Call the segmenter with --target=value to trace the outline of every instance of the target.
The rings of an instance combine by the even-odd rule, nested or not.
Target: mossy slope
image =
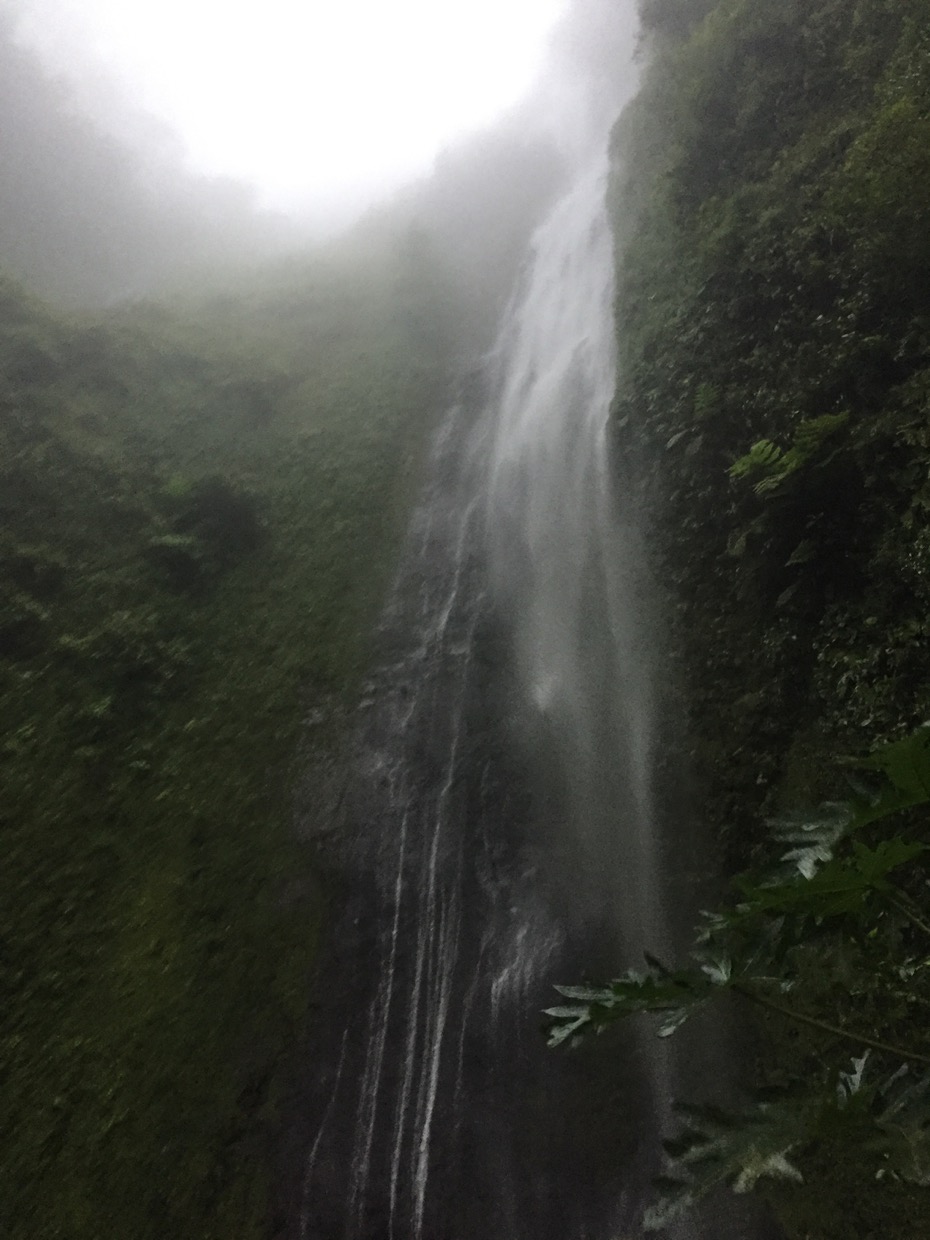
[[[139,306],[94,321],[57,317],[10,282],[0,285],[0,810],[4,844],[0,899],[3,993],[0,1227],[9,1239],[164,1237],[228,1240],[269,1235],[268,1178],[280,1087],[305,1017],[306,986],[321,909],[307,854],[293,839],[291,785],[302,715],[312,714],[316,747],[336,749],[341,720],[366,660],[366,637],[389,574],[420,441],[442,394],[441,289],[428,256],[405,245],[360,255],[347,246],[184,307]]]

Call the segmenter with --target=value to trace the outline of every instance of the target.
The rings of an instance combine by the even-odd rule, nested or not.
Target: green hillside
[[[101,317],[61,317],[6,281],[0,287],[0,800],[5,857],[0,873],[2,945],[0,1228],[11,1240],[267,1237],[268,1188],[279,1103],[302,1025],[322,900],[293,824],[293,766],[300,746],[302,771],[332,767],[367,650],[367,637],[389,577],[415,479],[418,448],[443,396],[442,283],[421,240],[365,247],[360,239],[186,306],[139,305]],[[335,793],[310,788],[304,813],[326,819]]]

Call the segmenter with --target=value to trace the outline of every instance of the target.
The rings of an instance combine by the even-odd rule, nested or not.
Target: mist
[[[617,26],[601,1],[575,6],[553,26],[562,4],[553,0],[527,29],[527,51],[503,78],[492,60],[469,64],[472,44],[450,51],[448,30],[423,19],[420,59],[431,59],[434,96],[416,96],[405,114],[379,92],[382,81],[360,82],[358,65],[335,66],[354,82],[353,117],[334,119],[344,101],[339,87],[326,114],[305,127],[329,129],[330,152],[314,155],[309,137],[302,150],[292,100],[282,88],[277,118],[257,97],[268,83],[267,47],[257,34],[253,67],[239,65],[241,102],[255,107],[251,123],[235,133],[235,116],[225,119],[230,136],[208,151],[192,113],[184,130],[178,104],[159,96],[150,62],[133,81],[132,49],[111,13],[112,32],[105,38],[105,0],[87,6],[81,17],[65,0],[12,0],[0,14],[0,151],[4,172],[0,193],[0,266],[41,295],[66,304],[107,304],[209,283],[296,252],[304,253],[347,230],[402,234],[412,226],[425,231],[447,257],[477,334],[487,333],[515,278],[521,241],[559,189],[565,168],[565,115],[572,109],[572,80],[590,76],[596,57],[608,73],[614,49],[602,33]],[[472,99],[442,95],[441,78],[462,76],[465,68],[499,77]],[[485,39],[514,34],[521,5],[516,0],[513,14]],[[218,69],[212,61],[201,68],[201,94],[208,96]],[[255,130],[262,127],[268,158],[263,166],[254,154]],[[195,21],[191,30],[187,58],[204,38]],[[440,112],[427,130],[413,113]],[[234,51],[217,31],[217,56]],[[372,133],[362,142],[357,132],[359,116]],[[357,41],[362,54],[371,40],[371,32]],[[334,35],[333,53],[348,53]],[[374,158],[370,139],[383,147]]]
[[[184,167],[171,134],[155,121],[129,109],[112,112],[123,124],[120,136],[102,127],[85,104],[80,90],[48,68],[39,56],[18,40],[14,23],[8,14],[0,22],[0,148],[4,176],[0,182],[0,265],[39,293],[67,303],[99,303],[140,296],[219,265],[247,263],[285,249],[296,241],[295,226],[281,216],[256,209],[255,194],[247,185],[227,179],[197,177]]]

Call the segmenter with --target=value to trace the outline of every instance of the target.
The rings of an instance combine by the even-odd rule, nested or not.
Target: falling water
[[[445,418],[434,446],[429,485],[415,516],[380,638],[382,657],[362,707],[352,787],[338,853],[347,891],[320,978],[321,1012],[308,1110],[317,1120],[308,1140],[295,1235],[311,1240],[614,1240],[636,1232],[670,1093],[669,1064],[634,1033],[566,1057],[546,1052],[535,1013],[549,1002],[552,981],[578,979],[583,969],[620,968],[668,945],[654,801],[656,627],[635,512],[608,451],[609,408],[616,381],[612,317],[614,263],[606,205],[607,135],[616,99],[579,127],[573,187],[534,236],[524,274],[476,393],[471,383]]]
[[[624,950],[640,959],[642,947],[663,948],[651,784],[655,728],[653,703],[655,631],[634,509],[617,496],[607,440],[609,407],[617,381],[613,329],[614,260],[606,204],[606,135],[571,190],[535,236],[529,278],[508,319],[500,344],[501,392],[491,448],[487,517],[494,595],[513,620],[516,655],[534,744],[560,772],[553,783],[565,792],[559,823],[571,833],[562,845],[571,849],[576,912],[614,925]]]

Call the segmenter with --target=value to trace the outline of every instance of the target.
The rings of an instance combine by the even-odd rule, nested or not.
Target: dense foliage
[[[271,1145],[305,1009],[321,897],[294,831],[290,769],[304,730],[305,829],[331,822],[337,790],[313,785],[312,770],[327,767],[367,656],[367,633],[386,581],[418,444],[443,387],[442,286],[427,249],[403,243],[359,251],[359,242],[184,307],[137,306],[100,318],[66,319],[44,308],[9,281],[0,284],[0,803],[4,860],[0,873],[1,1230],[9,1238],[267,1237]]]
[[[681,1105],[686,1130],[666,1144],[670,1165],[645,1216],[646,1231],[661,1230],[722,1184],[745,1193],[766,1177],[804,1183],[805,1158],[816,1145],[855,1150],[862,1164],[871,1164],[872,1179],[928,1187],[930,1178],[930,1052],[920,1035],[920,1018],[930,1002],[930,927],[921,908],[927,844],[909,837],[901,815],[930,803],[930,726],[908,737],[883,746],[857,765],[860,773],[852,797],[772,822],[783,851],[775,864],[736,877],[734,899],[719,912],[705,914],[687,966],[674,968],[650,955],[647,971],[631,971],[605,985],[558,987],[565,1003],[550,1009],[550,1045],[558,1046],[606,1028],[620,1018],[643,1013],[659,1013],[658,1037],[669,1037],[697,1013],[724,996],[737,996],[761,1012],[808,1032],[812,1051],[787,1085],[760,1091],[753,1104],[734,1114],[717,1104]]]
[[[616,130],[615,209],[620,258],[618,318],[622,376],[615,409],[617,455],[635,475],[653,516],[652,549],[671,612],[669,673],[685,723],[677,738],[688,758],[695,794],[733,867],[743,868],[768,847],[760,819],[800,797],[836,797],[842,785],[826,755],[863,749],[911,730],[928,717],[930,671],[927,414],[930,391],[930,232],[930,9],[901,0],[648,0],[643,6],[653,54],[641,94]],[[792,1233],[812,1238],[927,1234],[930,1207],[909,1190],[865,1177],[857,1154],[847,1149],[841,1158],[822,1152],[817,1192],[797,1191],[783,1214]],[[811,1048],[774,1022],[760,1080],[805,1072]],[[880,1028],[879,975],[855,1000],[863,1031]],[[812,952],[808,978],[818,1003],[837,979]],[[919,1044],[919,1004],[903,980],[904,1023]],[[926,900],[919,856],[909,890],[919,910]],[[918,822],[911,838],[923,846],[926,832]]]
[[[810,747],[866,742],[923,720],[930,677],[926,546],[928,343],[930,271],[926,209],[930,194],[930,18],[925,7],[893,0],[735,0],[718,4],[686,40],[665,40],[638,102],[616,136],[623,153],[620,228],[627,238],[618,307],[624,378],[616,411],[617,439],[648,462],[646,485],[662,515],[655,550],[680,612],[676,630],[700,755],[698,768],[719,821],[750,821],[760,795],[798,758],[797,784],[806,782]],[[761,442],[782,460],[760,487]]]

